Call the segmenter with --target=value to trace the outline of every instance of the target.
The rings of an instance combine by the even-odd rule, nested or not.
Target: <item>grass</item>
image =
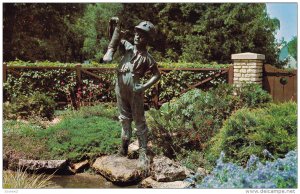
[[[32,189],[51,188],[56,188],[59,186],[55,185],[52,181],[49,180],[53,177],[53,175],[49,175],[39,174],[38,175],[32,174],[28,174],[24,171],[21,171],[19,168],[16,172],[6,171],[3,172],[3,188],[8,189]]]
[[[72,161],[76,161],[87,158],[94,158],[100,155],[115,153],[120,143],[120,137],[121,127],[117,119],[117,108],[112,104],[103,104],[91,107],[83,107],[78,111],[67,110],[57,114],[61,120],[59,123],[46,127],[38,122],[8,120],[4,121],[3,130],[4,154],[9,158],[40,159],[69,159]]]
[[[106,154],[110,154],[115,152],[117,148],[120,143],[120,130],[121,126],[118,122],[104,117],[94,116],[85,118],[79,117],[74,117],[71,119],[66,119],[62,121],[58,124],[54,126],[50,127],[46,130],[39,134],[41,138],[50,137],[47,143],[51,153],[53,159],[63,159],[80,160],[86,158],[93,158],[99,155]]]
[[[55,113],[55,114],[63,119],[70,119],[76,117],[89,118],[87,117],[96,116],[108,118],[114,120],[118,120],[118,114],[117,105],[114,103],[104,103],[106,104],[101,104],[94,106],[88,106],[82,107],[78,110],[77,111],[71,110],[59,111]]]
[[[45,130],[44,128],[36,124],[29,122],[10,120],[6,120],[3,124],[3,150],[6,157],[11,158],[37,159],[49,159],[50,157],[49,150],[47,146],[45,138],[38,138],[37,135],[39,132]]]

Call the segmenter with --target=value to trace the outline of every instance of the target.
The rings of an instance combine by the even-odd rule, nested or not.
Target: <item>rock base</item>
[[[190,176],[193,172],[182,166],[179,163],[175,162],[168,158],[164,156],[158,156],[154,157],[152,166],[151,167],[151,177],[155,180],[159,182],[166,182],[181,181],[185,179],[186,177]]]
[[[53,174],[51,173],[60,174],[74,174],[70,169],[68,165],[68,161],[66,160],[30,160],[20,159],[18,165],[21,169],[31,172],[36,173],[42,173]]]
[[[121,157],[114,155],[112,156],[105,156],[98,158],[92,166],[92,168],[103,176],[110,181],[116,184],[122,185],[135,184],[148,174],[146,171],[138,168],[138,160],[133,159],[129,159],[125,157]]]

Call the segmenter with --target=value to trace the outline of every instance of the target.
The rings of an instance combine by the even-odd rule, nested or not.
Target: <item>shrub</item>
[[[213,163],[223,149],[229,161],[234,161],[241,165],[245,165],[251,154],[255,154],[262,159],[266,158],[262,153],[266,148],[275,158],[282,157],[290,150],[295,149],[297,142],[297,104],[293,102],[287,102],[289,103],[277,104],[270,104],[264,108],[251,110],[247,108],[239,110],[234,114],[225,122],[223,127],[219,132],[210,142],[211,147],[207,151],[206,158]]]
[[[37,135],[40,131],[45,130],[43,127],[29,122],[10,120],[5,120],[3,123],[3,156],[9,160],[9,169],[17,169],[18,159],[22,158],[25,159],[51,159],[48,148],[47,143],[45,138],[38,138]]]
[[[202,166],[206,166],[208,165],[207,162],[204,157],[203,153],[195,150],[190,151],[188,150],[183,149],[177,156],[176,159],[176,161],[178,161],[183,165],[189,169],[194,170],[192,171],[197,171],[198,167]]]
[[[27,66],[34,67],[32,66],[53,67],[74,67],[79,64],[77,63],[67,63],[55,62],[45,61],[31,62],[19,60],[14,60],[16,61],[11,61],[7,62],[8,67],[9,66]],[[162,64],[160,61],[159,66],[165,68],[178,68],[182,67],[195,68],[208,68],[212,67],[217,68],[224,68],[228,66],[228,64],[221,64],[213,63],[209,64],[193,63],[185,63],[187,62],[176,63],[172,62],[172,63],[163,62]],[[117,67],[118,64],[107,64],[99,63],[94,61],[90,61],[92,62],[86,64],[86,63],[81,65],[84,67],[109,67],[113,68]]]
[[[108,72],[100,74],[101,79],[94,79],[83,74],[82,77],[82,88],[77,88],[76,78],[76,74],[74,70],[72,71],[65,69],[49,69],[35,70],[29,69],[23,68],[25,69],[19,70],[17,74],[13,73],[8,74],[7,80],[4,84],[4,101],[12,101],[12,99],[17,98],[23,95],[28,96],[35,91],[39,91],[54,99],[57,102],[67,102],[71,104],[78,103],[84,103],[112,101],[116,100],[113,87],[114,89],[115,73],[113,72]]]
[[[86,158],[93,158],[100,155],[107,154],[111,154],[116,152],[118,147],[120,144],[120,132],[121,127],[119,122],[103,117],[91,116],[86,118],[80,117],[75,117],[67,119],[62,120],[61,122],[54,126],[49,127],[47,130],[42,131],[37,135],[41,138],[47,138],[47,145],[50,151],[52,158],[57,159],[69,159],[73,161],[77,161]]]
[[[23,173],[19,168],[16,172],[3,171],[3,188],[8,189],[32,189],[51,188],[57,188],[58,186],[54,184],[51,180],[52,176],[54,175],[42,175],[44,174],[36,175],[31,175],[26,173],[25,170]]]
[[[55,102],[49,97],[42,93],[38,92],[34,92],[34,93],[28,96],[24,95],[20,95],[20,96],[14,98],[11,103],[5,103],[4,106],[4,117],[7,119],[15,119],[19,117],[24,118],[28,118],[33,116],[37,116],[42,118],[46,118],[50,120],[51,120],[54,114],[55,106]]]
[[[76,161],[85,158],[93,158],[100,155],[113,153],[117,151],[117,148],[120,144],[120,137],[121,127],[118,121],[116,121],[116,108],[110,104],[106,104],[92,107],[83,107],[78,111],[68,111],[60,112],[59,116],[63,119],[58,123],[47,128],[29,122],[21,121],[5,120],[3,127],[4,154],[9,158],[44,159],[69,159]]]
[[[216,89],[212,89],[206,92],[196,89],[188,92],[184,94],[179,98],[174,99],[168,103],[163,104],[159,110],[152,109],[147,113],[149,126],[151,130],[151,134],[153,141],[161,150],[165,154],[170,157],[174,157],[182,149],[194,150],[202,151],[207,145],[207,143],[210,139],[222,126],[223,121],[234,111],[242,107],[249,107],[262,106],[271,100],[270,96],[260,88],[252,85],[253,84],[249,84],[240,89],[230,85],[219,85]]]
[[[24,69],[14,69],[14,71],[7,74],[7,80],[4,84],[4,101],[11,101],[12,98],[24,95],[28,95],[35,91],[39,91],[50,96],[57,102],[67,102],[71,104],[77,103],[90,104],[94,102],[115,102],[116,98],[114,88],[116,76],[115,71],[108,71],[89,69],[88,71],[98,75],[100,79],[94,78],[82,72],[82,89],[77,88],[76,79],[76,74],[75,70],[65,69],[44,69],[36,70],[25,68],[27,66],[31,67],[34,66],[57,67],[75,67],[76,64],[72,63],[63,63],[46,61],[33,63],[21,61],[10,61],[7,66],[24,66]],[[199,80],[203,80],[209,77],[215,72],[219,72],[228,65],[220,64],[208,64],[186,63],[160,63],[159,67],[172,68],[188,67],[191,68],[206,68],[210,67],[219,68],[221,70],[200,72],[184,71],[175,70],[163,75],[160,81],[160,100],[166,102],[174,97],[178,97],[183,89],[185,89],[194,84]],[[226,82],[226,75],[224,75],[204,85],[205,88],[214,87],[218,84]],[[156,92],[153,87],[146,91],[146,101],[151,107],[153,96],[154,98]],[[83,64],[82,67],[110,67],[115,68],[117,64],[100,64],[93,62],[89,64]]]
[[[221,70],[213,71],[202,71],[198,72],[188,71],[181,71],[175,69],[167,73],[163,73],[161,78],[159,81],[159,98],[162,103],[170,101],[171,99],[175,97],[179,97],[181,95],[182,91],[195,84],[210,77],[215,73],[217,72],[221,72]],[[205,84],[201,86],[203,90],[206,90],[210,88],[215,88],[217,85],[226,83],[227,81],[227,77],[225,73],[223,76],[218,77],[211,81],[206,83]],[[154,90],[153,92],[154,85],[152,88],[146,91],[146,98],[149,103],[154,96]],[[176,64],[173,66],[176,67]]]
[[[223,152],[217,162],[217,165],[214,169],[211,174],[204,178],[201,184],[197,185],[196,188],[217,188],[221,189],[232,188],[291,188],[297,188],[297,151],[289,151],[283,159],[278,159],[273,162],[268,161],[264,166],[255,155],[251,155],[250,159],[248,160],[246,168],[237,165],[230,162],[225,164],[223,161],[224,154]]]
[[[237,103],[236,107],[244,107],[245,104],[247,106],[245,107],[254,108],[263,105],[266,103],[271,101],[272,100],[270,95],[264,90],[262,90],[260,85],[256,84],[246,84],[242,86],[244,87],[239,87],[235,88],[237,94],[239,98],[239,100]],[[218,91],[221,92],[221,91],[222,90]]]

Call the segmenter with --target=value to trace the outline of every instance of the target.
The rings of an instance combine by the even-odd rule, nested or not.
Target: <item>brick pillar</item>
[[[234,72],[234,76],[233,81],[234,85],[241,86],[243,82],[244,83],[256,83],[262,86],[263,66],[263,62],[265,58],[265,55],[261,54],[251,53],[241,53],[237,54],[232,54],[231,59],[233,60]]]

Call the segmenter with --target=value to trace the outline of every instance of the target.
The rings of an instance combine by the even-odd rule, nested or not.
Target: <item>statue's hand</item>
[[[144,92],[145,88],[143,85],[144,84],[136,84],[133,89],[134,92],[139,92],[137,93],[141,92]]]
[[[109,48],[103,58],[103,60],[105,63],[110,62],[112,61],[113,57],[113,49]]]

